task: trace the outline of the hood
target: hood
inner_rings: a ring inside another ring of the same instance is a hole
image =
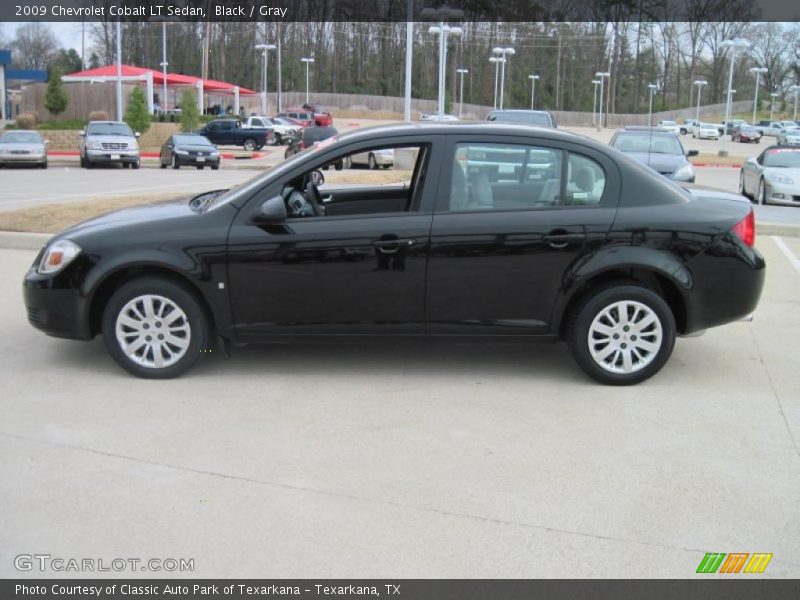
[[[137,139],[133,136],[113,135],[91,134],[86,136],[86,140],[91,140],[91,142],[95,142],[117,144],[126,144],[133,145],[137,143]]]
[[[5,142],[0,142],[0,151],[12,150],[16,151],[37,152],[44,152],[44,143],[27,143]]]
[[[689,163],[686,157],[682,155],[651,153],[636,152],[629,152],[625,154],[640,163],[650,166],[653,169],[661,173],[673,173],[679,168]]]
[[[176,200],[139,205],[118,210],[84,221],[58,234],[57,238],[65,238],[77,241],[82,237],[100,231],[107,235],[110,230],[143,224],[149,224],[155,227],[167,220],[179,218],[191,218],[200,215],[189,207],[190,195]]]
[[[218,149],[213,146],[194,144],[179,144],[175,146],[175,150],[182,150],[186,151],[195,152],[211,153],[218,152]]]
[[[796,183],[800,183],[800,167],[791,168],[775,167],[767,167],[764,171],[765,176],[769,177],[768,176],[772,174],[781,175],[792,178]]]

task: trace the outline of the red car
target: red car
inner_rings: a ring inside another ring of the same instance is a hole
[[[311,111],[314,115],[314,119],[317,126],[325,127],[329,127],[333,125],[333,118],[331,112],[325,106],[304,104],[303,109]]]
[[[288,118],[296,120],[304,127],[310,127],[315,125],[315,116],[313,111],[301,108],[289,108],[275,116],[277,117]]]

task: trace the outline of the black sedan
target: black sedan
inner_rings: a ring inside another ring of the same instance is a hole
[[[112,356],[126,370],[141,377],[164,378],[184,373],[216,341],[225,349],[232,343],[418,337],[513,341],[566,340],[580,368],[600,382],[618,385],[638,383],[657,373],[669,359],[677,335],[687,335],[750,316],[757,306],[765,275],[765,260],[755,248],[754,214],[748,201],[726,193],[680,187],[614,149],[568,132],[489,123],[454,125],[399,125],[361,130],[312,147],[275,168],[231,190],[210,192],[182,201],[130,208],[85,222],[55,236],[38,255],[24,279],[24,299],[30,324],[53,336],[87,340],[101,333]],[[397,184],[365,184],[320,190],[321,169],[356,153],[392,147],[398,160],[408,163],[408,180]]]
[[[193,166],[202,170],[206,165],[215,170],[219,169],[220,163],[220,154],[216,147],[204,135],[180,133],[170,136],[161,147],[160,154],[160,167],[163,169],[170,165],[173,169],[178,169],[182,166]]]

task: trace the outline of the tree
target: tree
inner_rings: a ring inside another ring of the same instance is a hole
[[[145,95],[140,87],[136,86],[130,94],[124,117],[124,121],[136,132],[144,133],[150,128],[151,116],[148,111]]]
[[[197,97],[193,90],[187,88],[182,93],[180,106],[181,110],[181,115],[180,119],[181,127],[181,131],[186,132],[191,132],[198,128],[200,121],[199,111],[197,105]]]
[[[91,69],[99,68],[100,64],[99,58],[95,52],[90,53],[88,68]]]
[[[69,97],[64,87],[61,77],[61,72],[57,67],[51,69],[46,91],[44,104],[48,111],[56,116],[65,111],[69,101]]]
[[[13,60],[15,67],[32,70],[45,69],[53,53],[57,50],[58,46],[56,39],[50,27],[38,22],[31,22],[19,26],[11,45],[13,52]]]
[[[48,66],[48,70],[57,69],[63,74],[70,74],[82,70],[82,62],[79,54],[73,49],[66,50],[62,48],[52,57]]]

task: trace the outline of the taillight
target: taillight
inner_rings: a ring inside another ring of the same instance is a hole
[[[737,236],[749,247],[753,247],[755,242],[755,218],[753,209],[751,208],[747,216],[733,226],[731,230]]]
[[[305,148],[304,142],[303,141],[299,141],[298,144],[298,149],[302,150],[303,149]]]

